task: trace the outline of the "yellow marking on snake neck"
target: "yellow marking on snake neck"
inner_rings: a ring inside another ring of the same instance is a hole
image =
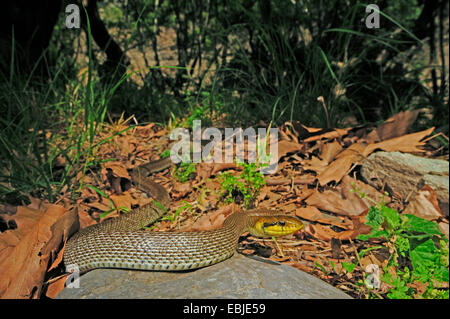
[[[267,237],[276,236],[274,237],[285,236],[294,233],[299,230],[303,228],[303,223],[295,217],[285,216],[281,216],[273,217],[269,216],[265,216],[259,218],[249,230],[252,235],[260,237]]]

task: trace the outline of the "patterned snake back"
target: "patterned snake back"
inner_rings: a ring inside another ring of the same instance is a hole
[[[152,194],[157,203],[153,202],[132,211],[119,217],[82,229],[68,240],[64,253],[64,261],[67,268],[75,269],[82,272],[97,268],[124,268],[129,269],[174,271],[200,268],[220,262],[230,257],[234,254],[240,234],[246,231],[251,231],[252,227],[261,216],[278,216],[286,221],[294,217],[283,216],[279,213],[266,209],[259,209],[236,212],[227,217],[220,228],[206,231],[186,232],[160,232],[142,231],[142,227],[152,223],[165,213],[163,206],[167,206],[170,202],[167,192],[162,186],[150,180],[147,175],[154,172],[147,164],[134,170],[131,175],[140,188]],[[296,229],[301,228],[301,222],[294,220],[300,226]]]

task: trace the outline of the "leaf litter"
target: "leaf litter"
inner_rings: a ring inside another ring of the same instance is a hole
[[[356,169],[365,157],[378,150],[427,154],[425,138],[433,132],[433,128],[420,132],[406,134],[418,114],[406,111],[398,114],[372,130],[365,127],[338,129],[310,128],[296,121],[286,123],[279,128],[278,170],[274,175],[266,176],[265,183],[255,201],[255,207],[277,209],[302,220],[306,226],[300,232],[277,240],[256,238],[244,233],[239,242],[238,251],[245,254],[254,254],[280,262],[310,273],[356,297],[362,298],[367,293],[356,283],[364,278],[366,264],[376,264],[382,266],[386,259],[374,253],[359,258],[357,252],[368,247],[369,243],[356,240],[357,235],[369,233],[370,228],[364,224],[366,214],[373,203],[354,192],[355,187],[372,199],[394,205],[401,210],[423,212],[425,218],[435,221],[448,233],[448,219],[440,211],[430,186],[426,186],[408,203],[400,203],[394,194],[386,195],[359,179]],[[1,273],[0,297],[40,298],[42,291],[49,297],[54,297],[63,287],[62,280],[50,280],[48,285],[42,285],[50,267],[52,272],[61,260],[63,243],[78,224],[77,213],[81,229],[151,202],[151,197],[133,187],[127,170],[147,162],[159,159],[163,151],[170,147],[169,130],[150,123],[124,132],[98,147],[97,155],[102,161],[100,169],[87,172],[79,198],[72,201],[68,209],[60,205],[43,203],[38,211],[27,207],[18,207],[15,215],[1,214],[0,220],[16,219],[17,227],[0,233],[0,268],[9,270]],[[172,203],[167,216],[148,230],[150,231],[194,231],[218,228],[229,214],[242,208],[238,203],[224,204],[219,176],[225,171],[237,177],[243,169],[234,163],[202,163],[196,165],[196,176],[183,183],[176,181],[169,170],[154,174],[152,178],[165,187],[172,197]],[[111,135],[114,130],[123,130],[127,127],[122,123],[120,127],[112,127],[99,135],[99,140]],[[79,184],[83,176],[79,174],[77,180]],[[354,270],[348,271],[351,264]],[[35,236],[38,229],[40,237]]]

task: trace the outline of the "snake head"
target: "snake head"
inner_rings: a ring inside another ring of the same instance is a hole
[[[303,223],[298,219],[294,217],[281,215],[274,216],[261,216],[254,218],[254,222],[247,228],[252,235],[260,237],[269,237],[273,236],[277,237],[281,236],[285,236],[296,232],[304,227]]]

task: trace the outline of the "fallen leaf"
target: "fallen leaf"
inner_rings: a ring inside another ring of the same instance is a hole
[[[304,219],[311,221],[338,226],[344,229],[350,229],[354,224],[347,218],[342,217],[338,216],[335,216],[321,212],[320,210],[313,206],[307,206],[305,207],[297,208],[295,211],[295,215]]]
[[[142,137],[151,137],[153,134],[153,128],[155,125],[156,124],[152,122],[144,126],[137,126],[135,132],[136,135]]]
[[[188,227],[180,229],[186,231],[200,231],[207,230],[216,229],[220,227],[227,216],[236,211],[239,211],[239,206],[235,204],[230,204],[212,212],[204,215],[199,218],[194,224]]]
[[[449,236],[449,223],[447,222],[441,222],[438,224],[439,228],[443,234],[447,237],[448,240]]]
[[[279,205],[279,209],[285,213],[290,213],[296,210],[298,206],[293,203],[289,203],[291,204],[281,204]]]
[[[359,221],[354,223],[353,229],[341,231],[339,232],[332,230],[330,226],[323,225],[319,224],[309,224],[307,228],[309,233],[316,238],[323,240],[330,241],[334,238],[335,239],[344,240],[355,239],[358,235],[362,234],[366,234],[370,232],[371,228],[363,224]]]
[[[48,285],[47,288],[45,295],[49,298],[54,298],[65,288],[65,284],[67,279],[68,273],[67,276],[63,276]]]
[[[110,169],[115,177],[119,177],[127,179],[130,179],[127,169],[124,164],[120,162],[115,161],[113,162],[107,162],[103,164],[103,168],[106,169]],[[102,173],[105,177],[107,175],[105,170],[105,172],[104,173],[102,169]]]
[[[307,159],[302,162],[302,166],[304,170],[308,170],[313,171],[319,174],[326,170],[329,164],[326,160],[322,160],[315,156],[313,156],[309,159]]]
[[[336,158],[334,157],[342,151],[342,147],[335,139],[333,142],[324,144],[322,151],[320,155],[321,159],[329,163]]]
[[[348,174],[352,166],[356,163],[363,160],[363,157],[359,153],[355,152],[348,152],[348,155],[344,156],[341,156],[335,160],[329,165],[328,165],[326,169],[317,176],[318,182],[319,180],[319,185],[323,186],[327,184],[332,181],[334,181],[337,183],[346,175]]]
[[[402,213],[407,214],[411,214],[422,218],[427,220],[434,221],[444,216],[440,209],[437,197],[435,192],[429,185],[425,185],[415,196],[409,203],[405,209]]]
[[[301,175],[303,176],[299,176],[292,178],[273,178],[269,177],[265,178],[265,182],[267,186],[287,185],[296,184],[310,184],[314,182],[315,178],[315,176],[311,175]]]
[[[173,195],[172,193],[173,198],[177,199],[185,197],[188,193],[192,192],[193,188],[192,187],[192,183],[190,182],[181,183],[179,182],[175,182],[173,188]]]
[[[117,209],[120,209],[124,207],[130,210],[131,210],[133,206],[138,204],[138,201],[133,198],[129,192],[125,192],[125,193],[119,195],[115,194],[111,194],[109,198],[113,201],[114,205]]]
[[[18,207],[17,214],[13,216],[18,228],[14,230],[8,230],[0,234],[0,269],[2,269],[0,284],[0,297],[5,298],[39,298],[42,287],[42,283],[48,266],[56,257],[56,253],[60,246],[62,241],[66,240],[78,225],[75,210],[69,214],[64,207],[57,205],[52,205],[48,204],[42,210],[38,210],[27,207]]]
[[[362,154],[362,155],[366,157],[376,150],[379,149],[389,152],[397,151],[407,153],[419,153],[424,151],[420,148],[426,143],[420,141],[433,132],[434,128],[435,127],[422,131],[394,138],[377,143],[367,145]]]
[[[324,190],[323,192],[316,191],[305,200],[308,205],[315,206],[324,211],[332,212],[340,215],[349,216],[359,215],[374,204],[365,198],[361,199],[359,195],[352,191],[353,189],[352,183],[361,191],[367,195],[365,196],[379,202],[384,198],[385,202],[389,202],[390,198],[381,194],[374,188],[360,181],[354,179],[348,176],[344,176],[340,185],[333,189]]]
[[[416,110],[409,110],[395,114],[368,134],[368,135],[363,139],[370,142],[377,142],[385,140],[394,138],[406,134],[411,126],[415,121],[418,115],[422,110],[418,109]]]
[[[285,156],[289,153],[291,153],[299,151],[303,149],[303,145],[300,144],[295,142],[291,142],[286,140],[280,140],[278,143],[278,162],[280,162],[280,159]]]
[[[314,156],[309,160],[303,160],[303,168],[306,170],[310,170],[314,171],[318,174],[317,178],[321,187],[332,181],[339,182],[349,171],[354,164],[363,160],[363,157],[360,153],[365,149],[365,145],[359,143],[355,143],[338,153],[334,154],[338,149],[337,145],[333,147],[333,151],[327,151],[332,153],[334,155],[326,155],[335,159],[330,164],[328,160],[321,160]]]
[[[327,139],[338,138],[343,136],[347,134],[352,128],[337,128],[333,129],[321,129],[326,132],[316,135],[317,136],[312,136],[303,140],[304,143],[316,141],[322,139]]]

